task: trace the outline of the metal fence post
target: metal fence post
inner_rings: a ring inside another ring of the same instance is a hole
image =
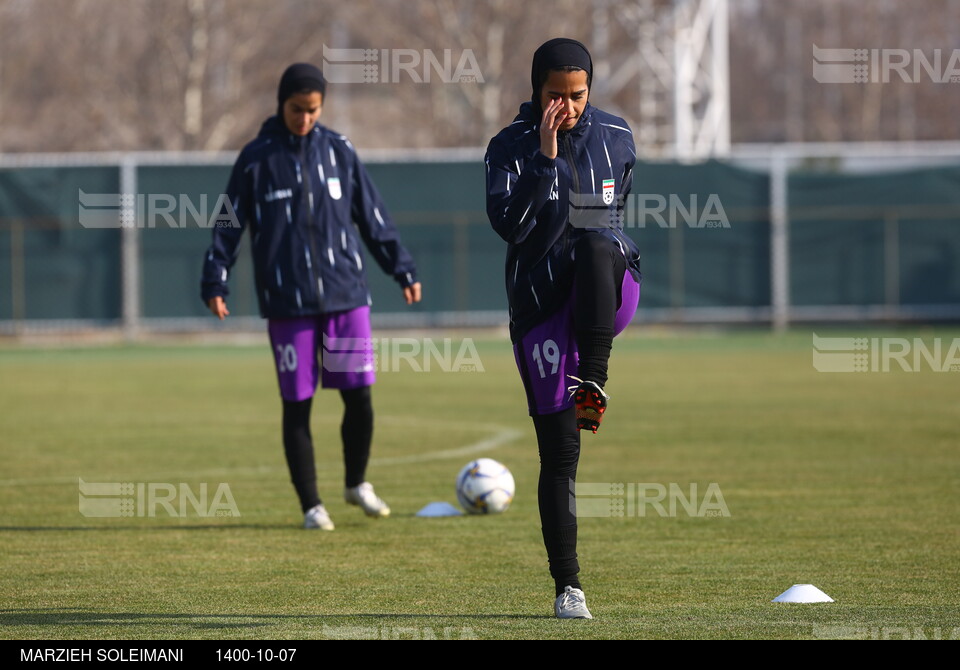
[[[893,319],[900,302],[900,260],[899,237],[899,222],[898,212],[889,208],[884,215],[884,281],[886,310]]]
[[[25,250],[24,222],[18,218],[12,220],[10,228],[11,248],[11,317],[13,321],[15,333],[20,334],[26,323]]]
[[[685,305],[686,301],[685,288],[685,271],[684,228],[680,226],[675,226],[671,216],[670,227],[668,231],[668,245],[669,281],[671,320],[681,324],[685,319]]]
[[[772,323],[774,330],[778,332],[785,331],[789,325],[790,316],[789,277],[789,225],[787,185],[787,156],[776,151],[772,156],[770,173],[771,241],[770,239]]]
[[[140,297],[141,282],[140,275],[139,232],[137,182],[137,163],[135,158],[126,154],[120,161],[120,188],[121,196],[120,219],[121,251],[121,311],[124,336],[129,340],[136,339],[139,333],[141,312]]]
[[[454,217],[453,223],[454,229],[453,249],[454,267],[454,294],[451,309],[457,311],[468,311],[470,295],[469,268],[470,245],[469,240],[469,220],[464,213],[457,213]]]

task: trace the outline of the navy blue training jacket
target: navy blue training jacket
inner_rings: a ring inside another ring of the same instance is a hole
[[[257,295],[261,316],[268,318],[287,318],[347,310],[370,304],[361,238],[382,269],[404,288],[417,282],[414,260],[402,245],[398,233],[374,185],[347,138],[318,124],[304,138],[291,133],[277,115],[265,121],[257,138],[242,149],[227,185],[227,194],[241,226],[213,228],[213,239],[204,261],[200,295],[205,304],[214,296],[228,296],[228,274],[236,259],[243,229],[250,229]]]
[[[515,120],[490,141],[486,155],[487,214],[494,229],[508,244],[505,272],[510,312],[510,337],[515,343],[533,327],[557,311],[569,297],[573,282],[573,253],[577,240],[589,230],[598,231],[615,241],[624,254],[629,272],[640,282],[638,246],[622,231],[623,206],[632,186],[632,170],[637,158],[632,133],[624,120],[588,105],[572,130],[558,132],[558,157],[550,160],[540,152],[539,119],[529,101],[523,104]],[[604,210],[603,225],[598,227],[574,226],[570,220],[570,193],[590,196],[573,204],[599,205]]]

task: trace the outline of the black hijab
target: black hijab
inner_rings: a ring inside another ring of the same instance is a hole
[[[278,116],[283,117],[283,106],[286,100],[293,95],[305,91],[318,91],[325,98],[326,81],[320,69],[310,64],[304,63],[296,63],[289,66],[282,75],[278,89]]]
[[[542,112],[540,105],[540,91],[549,71],[568,66],[578,67],[587,72],[587,84],[589,89],[592,82],[592,60],[589,52],[583,44],[570,38],[555,38],[544,43],[534,52],[531,77],[532,89],[532,101],[535,109],[538,113]]]

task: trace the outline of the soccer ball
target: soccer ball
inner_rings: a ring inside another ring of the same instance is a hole
[[[492,459],[482,458],[471,462],[462,468],[456,479],[456,493],[461,506],[470,514],[492,514],[505,512],[511,503],[515,492],[514,478],[506,466]]]

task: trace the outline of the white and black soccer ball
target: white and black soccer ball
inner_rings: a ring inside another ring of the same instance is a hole
[[[508,468],[499,462],[489,458],[482,458],[471,462],[462,468],[456,479],[456,491],[459,502],[466,512],[473,514],[493,514],[505,512],[512,502],[515,492],[514,478]]]

